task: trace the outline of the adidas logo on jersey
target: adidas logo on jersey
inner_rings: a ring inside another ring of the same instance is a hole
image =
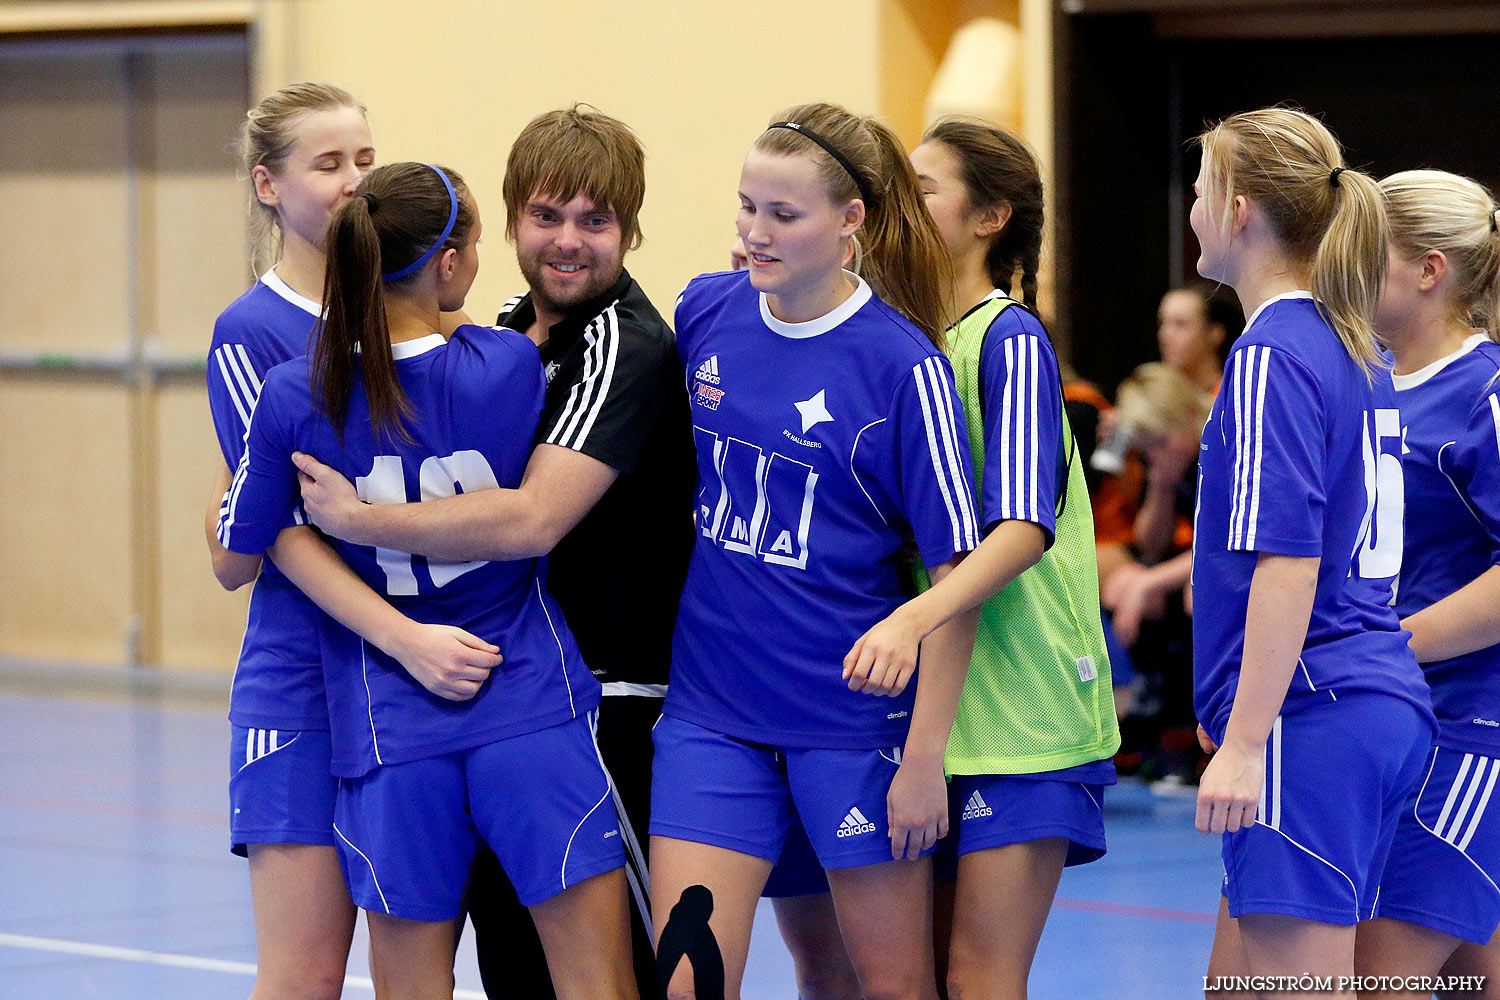
[[[847,813],[835,835],[841,838],[860,835],[875,832],[876,828],[860,811],[856,806]]]
[[[697,380],[717,386],[721,381],[718,369],[718,362],[717,355],[713,355],[701,364],[694,376]]]
[[[971,794],[960,817],[964,820],[992,816],[993,812],[992,808],[988,807],[977,789]]]

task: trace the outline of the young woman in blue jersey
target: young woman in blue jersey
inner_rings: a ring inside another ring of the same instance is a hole
[[[885,125],[827,104],[789,108],[754,142],[740,173],[738,226],[750,269],[702,276],[686,287],[675,314],[679,349],[689,382],[699,469],[698,535],[675,636],[671,688],[657,729],[651,831],[653,909],[664,917],[689,885],[704,884],[713,893],[712,930],[723,953],[728,997],[738,997],[756,903],[796,810],[825,869],[851,959],[867,996],[931,998],[930,861],[922,856],[947,829],[947,802],[942,760],[973,638],[973,617],[931,637],[916,694],[878,700],[850,691],[841,678],[841,658],[855,639],[904,600],[900,574],[909,541],[939,577],[978,541],[966,439],[950,368],[941,352],[944,252],[900,143]],[[691,972],[680,966],[671,983],[673,995],[692,995]],[[841,267],[851,240],[857,243],[855,274]]]
[[[329,771],[329,728],[317,634],[318,612],[269,560],[256,581],[230,699],[231,844],[236,853],[248,853],[259,966],[251,998],[329,998],[341,995],[355,915],[340,873],[332,826],[336,782]],[[276,243],[275,264],[216,320],[208,369],[208,390],[215,429],[224,459],[207,516],[210,547],[226,586],[239,586],[255,576],[229,573],[213,534],[231,468],[239,463],[250,418],[267,372],[277,364],[306,353],[323,291],[325,235],[329,220],[374,163],[373,142],[362,104],[340,87],[301,82],[275,92],[248,112],[241,137],[243,164],[251,182],[250,206],[252,241],[258,252]]]
[[[478,636],[505,650],[503,669],[475,668],[460,689],[442,697],[425,689],[389,651],[329,622],[322,634],[335,774],[340,777],[334,828],[350,896],[368,914],[377,994],[396,997],[451,996],[453,949],[468,866],[481,839],[495,850],[539,928],[559,998],[633,997],[622,853],[606,775],[594,748],[590,714],[601,696],[554,602],[541,586],[541,562],[453,562],[335,542],[347,568],[388,598],[387,613]],[[313,354],[273,369],[264,384],[217,531],[231,561],[250,562],[275,541],[279,553],[312,529],[292,524],[298,485],[293,451],[323,455],[371,502],[395,502],[519,484],[531,448],[545,384],[537,349],[520,333],[465,325],[445,338],[439,312],[459,309],[478,269],[479,212],[459,177],[441,168],[407,162],[373,170],[334,217],[327,236],[326,309]],[[293,577],[332,614],[365,635],[380,635],[361,599],[346,605],[343,589],[304,573],[300,556]],[[532,777],[545,764],[548,782]]]
[[[1320,122],[1301,112],[1277,108],[1234,115],[1205,133],[1190,222],[1200,243],[1199,274],[1233,287],[1248,317],[1202,437],[1194,557],[1195,709],[1215,753],[1199,784],[1197,828],[1222,835],[1226,877],[1209,974],[1349,976],[1353,971],[1355,924],[1370,915],[1401,804],[1420,773],[1432,739],[1433,720],[1426,686],[1390,602],[1402,555],[1401,432],[1389,370],[1381,364],[1372,324],[1386,263],[1387,224],[1382,193],[1370,177],[1344,166],[1340,145]]]
[[[974,443],[976,468],[981,464],[985,540],[946,580],[907,603],[860,639],[845,660],[845,677],[868,694],[900,691],[916,665],[919,643],[956,614],[984,604],[957,724],[947,749],[952,832],[940,848],[936,907],[937,967],[952,996],[1025,999],[1030,966],[1064,867],[1104,855],[1103,788],[1116,780],[1111,757],[1119,742],[1100,616],[1093,524],[1080,462],[1065,422],[1059,366],[1046,331],[1033,312],[1043,231],[1043,188],[1035,158],[1018,139],[985,122],[950,117],[934,125],[911,155],[926,201],[954,261],[952,296],[961,319],[947,332]],[[1009,297],[1018,270],[1025,308]]]
[[[1492,193],[1470,179],[1438,171],[1420,170],[1395,174],[1381,181],[1391,223],[1389,266],[1376,318],[1377,330],[1391,354],[1401,420],[1406,508],[1405,546],[1396,606],[1431,688],[1439,734],[1423,779],[1402,810],[1373,919],[1359,925],[1355,966],[1361,975],[1500,974],[1494,937],[1500,916],[1500,802],[1490,798],[1500,767],[1500,565],[1500,390],[1495,383],[1500,367],[1500,222]]]

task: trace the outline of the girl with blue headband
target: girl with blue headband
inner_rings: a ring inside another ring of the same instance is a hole
[[[267,375],[218,525],[218,539],[236,559],[253,561],[272,543],[296,583],[349,630],[327,621],[321,637],[332,735],[332,770],[340,779],[333,827],[351,897],[369,916],[373,975],[380,995],[423,996],[451,990],[453,953],[469,864],[481,840],[495,850],[539,930],[559,997],[636,997],[630,962],[623,857],[607,776],[595,750],[592,726],[600,692],[544,583],[542,561],[454,562],[334,541],[345,564],[389,603],[340,597],[327,587],[335,562],[308,573],[311,529],[294,523],[298,484],[293,451],[318,454],[353,481],[366,503],[408,502],[521,483],[546,387],[537,348],[519,333],[467,324],[444,336],[439,313],[460,308],[478,270],[479,208],[457,175],[441,167],[400,162],[370,172],[328,230],[323,318],[312,355],[277,367]],[[471,653],[465,676],[450,689],[431,692],[406,672],[416,633],[460,642]]]

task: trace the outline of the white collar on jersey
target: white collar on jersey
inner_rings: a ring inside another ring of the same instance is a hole
[[[287,301],[316,317],[321,317],[322,309],[320,304],[309,299],[292,289],[272,268],[260,277],[260,281]]]
[[[862,277],[846,270],[842,272],[857,281],[857,288],[850,297],[830,312],[811,320],[798,323],[788,323],[774,317],[770,310],[765,292],[759,294],[759,308],[762,319],[770,329],[781,336],[793,339],[805,339],[817,336],[832,330],[850,318],[869,301],[873,294],[869,286]]]
[[[1419,370],[1405,375],[1393,373],[1393,381],[1397,392],[1418,387],[1438,374],[1455,361],[1469,353],[1488,338],[1485,333],[1476,332],[1464,340],[1458,350],[1433,362]]]
[[[1248,331],[1264,311],[1273,304],[1279,301],[1295,299],[1313,299],[1314,297],[1310,291],[1304,290],[1293,290],[1276,295],[1261,303],[1247,319],[1243,330]]]
[[[430,351],[443,346],[447,343],[447,339],[440,334],[435,333],[411,340],[393,343],[391,349],[393,359],[398,361],[419,356]]]

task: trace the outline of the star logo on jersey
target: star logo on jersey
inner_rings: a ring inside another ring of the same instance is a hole
[[[826,390],[819,390],[816,394],[806,401],[793,403],[801,417],[802,422],[801,433],[805,434],[814,426],[823,422],[833,422],[834,418],[827,409],[825,403]]]

